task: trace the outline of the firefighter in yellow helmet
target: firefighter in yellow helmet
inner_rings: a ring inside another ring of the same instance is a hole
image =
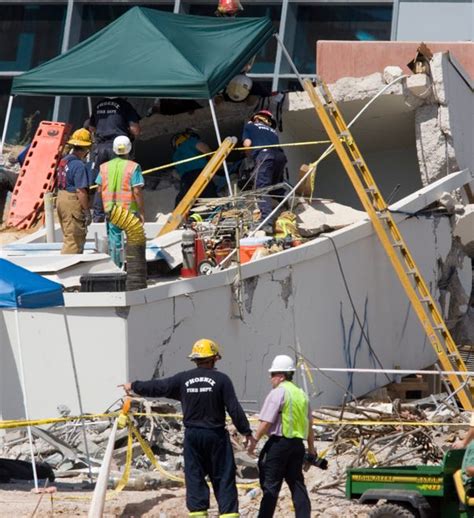
[[[186,501],[190,517],[206,517],[208,513],[210,495],[205,476],[209,476],[218,504],[220,517],[239,517],[238,504],[238,496],[235,481],[235,463],[229,435],[225,427],[226,410],[237,430],[245,437],[249,446],[253,445],[254,440],[248,420],[236,396],[232,382],[227,375],[215,369],[215,362],[221,358],[218,344],[212,340],[204,338],[195,342],[189,357],[197,366],[193,369],[181,372],[168,378],[145,381],[136,381],[122,385],[125,391],[148,397],[167,397],[181,402],[185,429],[184,452],[186,491]]]
[[[86,239],[87,227],[91,221],[88,192],[90,183],[89,175],[84,161],[89,152],[92,145],[91,133],[86,129],[81,128],[75,131],[68,142],[69,152],[61,158],[57,168],[57,185],[58,189],[57,204],[57,212],[63,235],[62,254],[82,254]]]

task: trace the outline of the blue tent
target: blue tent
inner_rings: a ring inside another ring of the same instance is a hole
[[[44,278],[37,274],[29,271],[6,260],[0,258],[0,308],[38,308],[58,306],[64,306],[63,287],[59,284]]]

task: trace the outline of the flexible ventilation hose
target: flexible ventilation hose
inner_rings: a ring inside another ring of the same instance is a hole
[[[116,226],[125,232],[127,238],[126,243],[126,254],[127,274],[126,287],[127,291],[131,291],[147,287],[147,271],[145,254],[146,246],[146,238],[144,228],[139,218],[130,212],[119,206],[114,206],[109,216],[109,222]]]
[[[144,228],[139,218],[130,212],[118,206],[114,206],[110,214],[110,222],[125,232],[127,236],[127,243],[134,245],[144,245],[146,242]]]

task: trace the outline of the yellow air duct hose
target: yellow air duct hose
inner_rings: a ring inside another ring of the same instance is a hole
[[[127,243],[134,245],[144,245],[146,241],[144,228],[139,218],[132,213],[118,206],[114,206],[110,214],[110,222],[125,232],[127,237]]]
[[[126,256],[127,274],[126,287],[127,291],[131,291],[147,287],[147,269],[145,253],[146,249],[146,238],[143,224],[140,219],[130,212],[118,206],[114,206],[109,215],[109,222],[116,226],[125,232],[126,236]]]

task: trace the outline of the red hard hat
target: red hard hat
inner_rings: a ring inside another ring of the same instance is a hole
[[[239,0],[219,0],[217,9],[220,14],[229,16],[235,15],[239,10],[243,10]]]
[[[272,128],[276,128],[276,121],[271,111],[263,109],[264,110],[260,110],[257,112],[252,116],[252,120],[255,118],[263,118],[267,119],[270,123]]]

